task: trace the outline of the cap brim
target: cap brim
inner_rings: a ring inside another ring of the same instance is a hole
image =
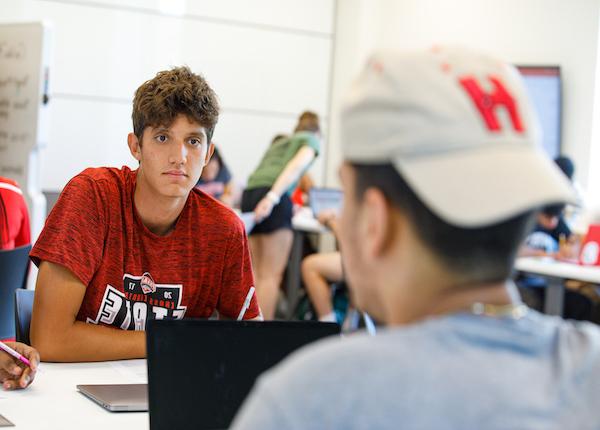
[[[396,167],[422,201],[437,215],[450,224],[462,227],[474,228],[497,223],[538,207],[549,204],[576,202],[575,194],[569,181],[547,156],[538,149],[526,146],[516,147],[508,144],[506,147],[487,148],[479,151],[457,151],[420,158],[398,159],[393,162]]]

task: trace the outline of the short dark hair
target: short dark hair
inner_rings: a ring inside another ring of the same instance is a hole
[[[552,204],[554,205],[550,205],[544,206],[541,210],[541,212],[546,215],[552,217],[559,217],[562,213],[565,207],[565,204]]]
[[[572,180],[575,171],[575,167],[573,161],[567,156],[562,155],[555,158],[554,161],[555,163],[566,176],[571,180]]]
[[[208,141],[211,141],[215,126],[218,120],[219,106],[216,95],[202,76],[194,73],[186,66],[160,72],[152,79],[145,82],[137,89],[134,96],[132,116],[134,132],[141,142],[144,129],[149,126],[170,125],[179,114],[184,114],[190,119],[205,127]]]
[[[510,276],[515,256],[519,246],[532,225],[535,211],[529,211],[493,225],[474,228],[459,227],[447,223],[431,211],[419,198],[407,183],[391,164],[376,165],[352,164],[356,173],[356,197],[360,200],[367,189],[373,187],[381,190],[390,204],[405,212],[423,243],[434,254],[447,270],[473,282],[495,282],[505,280]]]

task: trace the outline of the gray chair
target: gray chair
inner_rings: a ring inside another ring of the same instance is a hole
[[[29,253],[32,245],[28,245],[10,250],[0,250],[0,339],[6,339],[15,337],[14,310],[14,294],[15,290],[25,288],[26,284],[29,265]]]
[[[30,345],[30,326],[34,296],[34,290],[19,289],[15,291],[15,321],[16,341]]]

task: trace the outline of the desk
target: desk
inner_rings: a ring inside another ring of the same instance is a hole
[[[515,268],[518,272],[544,277],[547,281],[548,286],[545,295],[544,312],[550,315],[562,315],[564,296],[564,280],[568,279],[585,282],[600,284],[600,267],[594,266],[583,266],[576,264],[557,261],[551,258],[545,257],[524,257],[516,259]]]
[[[286,290],[287,304],[286,315],[287,319],[292,319],[300,297],[301,273],[301,267],[304,236],[307,233],[315,233],[319,234],[329,231],[312,216],[312,212],[301,211],[292,218],[293,236],[294,234],[287,270],[286,284],[285,288]]]
[[[125,360],[121,361],[90,363],[41,363],[42,372],[37,375],[35,381],[28,389],[16,391],[0,391],[0,413],[16,425],[15,430],[53,429],[70,430],[145,429],[149,428],[149,413],[141,412],[114,413],[106,410],[78,392],[76,384],[147,383],[146,368],[146,360]]]

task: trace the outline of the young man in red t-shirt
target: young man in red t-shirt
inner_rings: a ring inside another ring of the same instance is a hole
[[[139,169],[95,168],[86,169],[67,184],[48,219],[30,256],[39,269],[31,328],[32,345],[39,350],[42,360],[55,361],[92,361],[145,357],[145,326],[148,319],[196,317],[207,318],[216,312],[223,318],[236,318],[254,282],[244,227],[238,217],[226,207],[194,188],[213,151],[211,137],[218,118],[217,97],[203,78],[183,67],[159,73],[136,90],[133,105],[133,132],[127,136],[130,153],[139,161]],[[262,318],[254,296],[243,318],[252,319]]]

